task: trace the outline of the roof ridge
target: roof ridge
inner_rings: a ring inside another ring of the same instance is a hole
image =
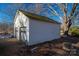
[[[32,13],[27,11],[22,10],[18,10],[20,11],[27,16],[31,18],[33,18],[38,19],[42,21],[52,22],[57,24],[61,24],[60,23],[48,17],[39,15],[37,14]]]

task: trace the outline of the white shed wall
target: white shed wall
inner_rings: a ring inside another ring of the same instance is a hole
[[[23,13],[19,12],[19,14],[17,14],[14,22],[14,30],[16,26],[18,28],[18,32],[17,32],[17,39],[19,39],[19,28],[22,27],[22,24],[19,23],[22,22],[24,26],[26,27],[26,39],[25,40],[27,40],[25,41],[26,43],[28,42],[28,45],[34,45],[35,44],[41,43],[46,41],[50,41],[50,40],[57,39],[57,38],[60,38],[60,24],[54,24],[55,23],[43,22],[44,21],[32,20],[28,18],[27,16],[24,15]],[[27,42],[26,41],[27,41]]]
[[[59,38],[60,36],[60,24],[55,24],[41,21],[34,20],[30,20],[29,26],[30,28],[29,27],[30,34],[30,38],[29,36],[30,42],[29,40],[29,45],[31,45],[44,42],[47,41],[48,41]]]
[[[26,16],[21,12],[17,12],[17,13],[14,20],[14,33],[15,35],[16,33],[16,37],[19,41],[20,37],[20,32],[19,31],[20,27],[24,27],[22,26],[26,27],[26,36],[23,37],[27,38],[23,40],[25,41],[25,40],[29,41],[29,18]],[[15,29],[17,28],[17,32],[15,33]],[[22,36],[23,36],[23,35],[22,34]]]

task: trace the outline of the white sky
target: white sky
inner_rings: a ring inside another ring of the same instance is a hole
[[[74,3],[79,3],[79,0],[0,0],[0,3],[73,3],[76,2]]]

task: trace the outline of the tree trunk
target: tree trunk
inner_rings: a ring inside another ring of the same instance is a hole
[[[68,28],[67,23],[67,19],[64,15],[63,26],[63,34],[66,35],[68,34]]]
[[[70,35],[68,34],[70,27],[72,23],[71,24],[71,19],[68,18],[64,16],[64,18],[62,26],[63,31],[63,35],[68,35],[66,36]]]

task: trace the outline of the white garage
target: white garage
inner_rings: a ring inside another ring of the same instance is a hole
[[[48,18],[49,17],[42,16],[35,14],[27,12],[22,10],[18,10],[16,13],[14,20],[14,33],[15,37],[19,40],[21,40],[27,44],[28,45],[34,45],[40,43],[47,42],[45,41],[50,41],[55,39],[60,38],[60,23]]]

